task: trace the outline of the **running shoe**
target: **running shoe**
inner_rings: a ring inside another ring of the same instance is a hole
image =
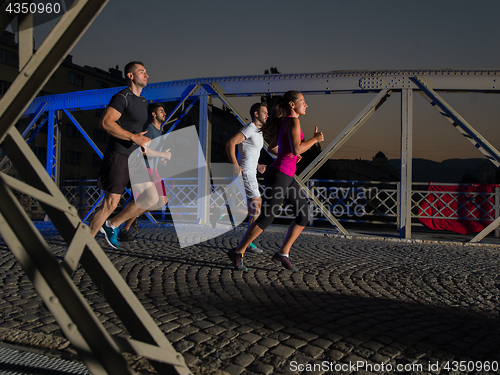
[[[138,221],[138,217],[137,216],[131,226],[131,230],[132,228],[135,232],[139,233],[140,230]]]
[[[292,271],[293,272],[298,272],[299,268],[293,265],[290,260],[289,257],[282,256],[279,252],[277,252],[272,256],[272,261],[277,264],[281,264],[285,268]]]
[[[240,271],[247,271],[248,269],[243,263],[243,255],[235,250],[236,249],[232,249],[227,252],[227,254],[229,258],[233,264],[234,269]]]
[[[137,242],[135,238],[130,232],[129,230],[122,229],[118,235],[118,239],[121,241],[130,242]]]
[[[256,246],[255,244],[251,243],[250,243],[249,247],[250,251],[252,251],[254,253],[263,253],[264,251]]]
[[[106,240],[110,246],[118,250],[120,246],[117,237],[118,228],[113,229],[107,225],[106,221],[100,229],[100,232],[103,233]]]

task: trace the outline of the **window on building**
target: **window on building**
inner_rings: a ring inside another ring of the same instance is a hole
[[[73,164],[81,164],[81,152],[71,151],[66,151],[66,160],[65,158],[66,163]]]
[[[80,139],[83,137],[81,133],[76,127],[74,124],[67,124],[66,127],[66,135],[67,137]]]
[[[215,142],[212,146],[212,151],[217,153],[221,153],[224,152],[225,148],[222,144],[216,143]]]
[[[77,86],[82,87],[84,86],[84,79],[85,77],[83,75],[75,73],[76,72],[69,71],[68,74],[68,81],[69,83]]]
[[[212,128],[213,134],[220,135],[222,135],[222,129],[217,125],[213,125]]]
[[[18,55],[17,53],[13,52],[0,48],[0,63],[3,63],[12,66],[17,67],[19,66]]]
[[[4,95],[7,91],[11,85],[11,83],[9,82],[4,81],[0,80],[0,95]]]
[[[100,155],[94,154],[93,157],[93,166],[98,166],[100,167],[102,163],[102,159],[98,156]]]
[[[93,138],[94,141],[97,142],[106,142],[107,140],[107,134],[105,131],[98,129],[94,129]]]
[[[46,161],[46,148],[40,147],[32,147],[32,149],[37,158],[41,161],[44,162]]]
[[[96,89],[103,89],[110,88],[110,84],[102,81],[97,80],[95,81],[96,83]]]

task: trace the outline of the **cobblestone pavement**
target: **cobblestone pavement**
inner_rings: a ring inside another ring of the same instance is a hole
[[[107,247],[102,237],[98,239],[108,255],[176,349],[182,353],[190,366],[221,370],[230,374],[353,373],[412,373],[417,374],[500,373],[500,310],[499,250],[497,246],[431,242],[411,242],[337,237],[320,232],[301,235],[292,250],[291,259],[301,270],[295,274],[271,263],[271,257],[281,243],[285,232],[273,227],[254,242],[265,254],[247,254],[244,260],[250,271],[242,273],[233,270],[226,255],[227,250],[235,246],[244,233],[243,227],[216,238],[180,249],[172,225],[142,225],[136,243],[125,243],[119,251]],[[0,328],[62,337],[61,331],[4,244],[0,242]],[[122,325],[82,271],[78,269],[72,278],[110,333],[123,333]],[[64,254],[65,244],[52,226],[48,225],[41,231],[59,257]]]

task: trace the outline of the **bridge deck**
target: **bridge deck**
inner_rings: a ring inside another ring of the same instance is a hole
[[[302,269],[295,274],[275,266],[269,259],[283,238],[285,227],[273,226],[254,242],[264,250],[264,254],[247,254],[245,259],[249,270],[246,274],[233,271],[225,254],[243,235],[244,229],[237,229],[217,238],[180,249],[173,226],[147,224],[143,222],[135,243],[125,243],[119,251],[108,248],[102,238],[98,239],[107,254],[178,352],[182,353],[195,373],[209,373],[208,369],[224,371],[230,374],[268,374],[291,373],[301,365],[314,364],[323,366],[317,373],[331,373],[324,366],[340,366],[361,361],[373,365],[397,366],[406,365],[427,373],[429,364],[444,367],[448,361],[479,361],[473,365],[500,362],[499,324],[500,282],[498,274],[500,263],[497,239],[488,237],[482,244],[465,244],[435,233],[417,233],[413,240],[392,239],[388,233],[358,230],[358,236],[343,238],[323,229],[308,229],[297,241],[292,253],[292,261]],[[69,354],[61,330],[4,244],[0,245],[0,312],[2,316],[0,341],[9,342],[9,337],[24,337],[21,344]],[[114,314],[81,271],[77,270],[74,276],[77,285],[110,332],[127,335]],[[65,246],[56,230],[48,223],[39,227],[58,256],[64,255]],[[204,236],[202,229],[193,239],[194,243]]]

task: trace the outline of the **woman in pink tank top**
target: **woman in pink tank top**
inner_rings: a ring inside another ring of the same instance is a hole
[[[263,200],[261,212],[258,218],[249,228],[238,246],[228,252],[228,256],[232,262],[235,270],[247,271],[247,269],[243,262],[243,256],[248,245],[255,239],[272,223],[284,200],[293,206],[296,214],[295,220],[291,223],[283,244],[278,252],[274,254],[271,260],[294,272],[300,270],[291,263],[289,256],[291,246],[307,224],[309,219],[309,205],[304,192],[300,188],[294,177],[297,162],[301,159],[301,154],[309,149],[316,143],[324,140],[323,134],[316,127],[312,138],[305,142],[298,117],[306,114],[307,105],[302,94],[297,91],[288,91],[274,103],[270,122],[262,127],[265,138],[272,139],[267,150],[278,156],[267,170],[264,177],[265,190],[262,196]]]

